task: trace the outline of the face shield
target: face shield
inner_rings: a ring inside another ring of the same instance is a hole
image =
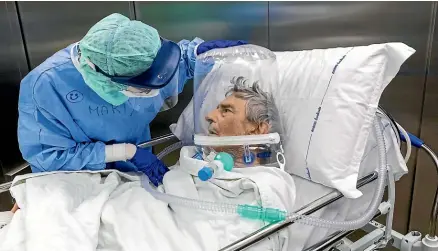
[[[285,161],[282,151],[281,142],[282,129],[275,100],[275,88],[279,81],[278,69],[275,54],[265,48],[253,45],[243,45],[229,48],[212,50],[197,57],[194,79],[194,95],[193,99],[194,113],[194,127],[195,131],[194,142],[198,149],[207,158],[214,158],[218,152],[225,152],[233,156],[235,167],[240,167],[277,164],[284,165]]]
[[[181,56],[181,51],[179,46],[174,42],[161,38],[161,46],[150,67],[145,71],[133,76],[115,76],[107,73],[91,61],[88,56],[79,50],[78,53],[78,59],[84,61],[83,66],[79,66],[87,83],[99,94],[110,103],[114,104],[123,102],[126,99],[121,98],[119,92],[128,97],[141,97],[146,98],[160,95],[164,101],[161,108],[161,112],[167,110],[175,106],[178,102],[179,70],[179,64]],[[127,57],[125,61],[121,60],[126,58],[122,55],[113,55],[114,59],[112,61],[118,61],[110,65],[115,69],[115,65],[120,68],[133,69],[144,67],[139,59],[139,65],[130,61],[132,58]],[[108,62],[105,68],[110,68]],[[90,69],[86,72],[82,69]],[[109,88],[115,86],[120,88]]]

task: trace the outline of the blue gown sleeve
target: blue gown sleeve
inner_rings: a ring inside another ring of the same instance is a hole
[[[66,171],[85,170],[101,170],[105,168],[105,144],[102,142],[92,142],[87,137],[74,122],[68,111],[59,99],[59,95],[54,88],[50,78],[43,74],[33,83],[31,83],[35,80],[24,78],[21,84],[18,108],[19,112],[18,129],[18,138],[20,149],[25,160],[30,163],[33,172],[38,172],[62,170]]]
[[[205,41],[199,38],[195,38],[195,39],[191,41],[187,40],[183,40],[178,43],[181,49],[181,57],[179,67],[178,93],[181,93],[184,87],[185,83],[189,80],[193,78],[195,67],[196,57],[195,50],[198,45]]]

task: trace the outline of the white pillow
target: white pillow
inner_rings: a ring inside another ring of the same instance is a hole
[[[321,184],[337,189],[349,198],[357,198],[363,194],[356,188],[360,164],[379,102],[383,90],[396,75],[404,61],[414,53],[413,49],[401,43],[388,43],[365,46],[276,53],[281,75],[280,91],[277,100],[284,128],[283,141],[287,162],[286,171]]]
[[[282,137],[286,159],[286,171],[329,187],[336,188],[348,198],[356,198],[362,195],[356,187],[360,164],[368,138],[380,97],[384,89],[395,76],[403,62],[413,54],[415,50],[401,43],[388,43],[367,46],[288,52],[276,52],[281,82],[275,92],[277,104],[279,108],[284,129]],[[193,105],[191,100],[176,124],[171,125],[172,132],[181,140],[188,143],[192,142],[193,128]]]

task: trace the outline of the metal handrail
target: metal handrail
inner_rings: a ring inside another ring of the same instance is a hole
[[[22,164],[5,173],[5,176],[9,177],[10,178],[11,178],[17,174],[25,169],[30,167],[30,165],[26,162]]]

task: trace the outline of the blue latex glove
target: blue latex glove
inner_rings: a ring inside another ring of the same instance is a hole
[[[200,55],[210,50],[218,48],[226,48],[231,47],[248,44],[246,41],[240,40],[234,41],[236,40],[213,40],[211,41],[207,41],[202,43],[198,45],[196,53],[198,54],[196,55]]]
[[[148,176],[149,180],[156,186],[162,183],[164,175],[169,170],[164,164],[161,160],[160,160],[152,153],[148,149],[138,148],[134,156],[130,161],[132,163],[139,169],[137,170]]]

